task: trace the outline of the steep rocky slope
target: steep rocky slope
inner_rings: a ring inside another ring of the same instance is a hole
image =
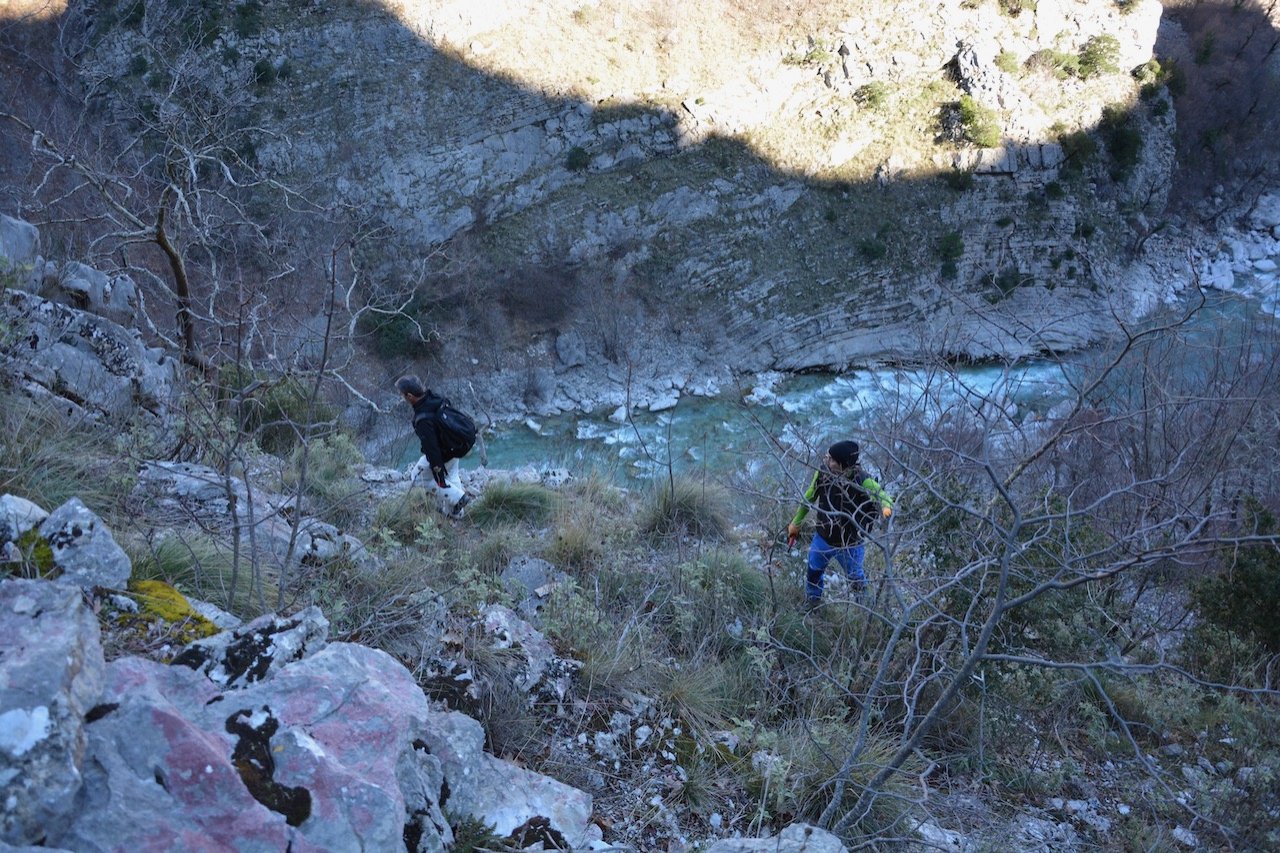
[[[980,357],[1074,348],[1106,333],[1107,313],[1090,309],[1112,294],[1122,315],[1134,305],[1123,275],[1143,212],[1162,209],[1172,165],[1173,115],[1155,69],[1144,101],[1132,73],[1157,52],[1159,3],[1043,2],[1033,5],[954,2],[882,9],[868,4],[813,4],[757,10],[733,2],[677,12],[660,3],[240,4],[225,12],[195,5],[186,19],[124,1],[87,7],[82,73],[90,90],[106,93],[123,113],[163,118],[184,83],[234,92],[234,109],[261,128],[245,155],[296,186],[323,187],[389,226],[391,237],[365,260],[379,286],[412,283],[404,261],[466,236],[475,298],[502,306],[506,317],[470,317],[473,335],[452,334],[475,350],[478,339],[511,338],[507,360],[548,330],[581,329],[593,354],[618,362],[647,360],[627,339],[631,327],[677,343],[679,332],[742,368],[830,367],[930,352]],[[610,328],[602,302],[627,314],[623,331]]]

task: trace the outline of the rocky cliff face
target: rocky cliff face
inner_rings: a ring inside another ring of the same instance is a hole
[[[1108,320],[1092,315],[1100,294],[1112,295],[1122,316],[1132,307],[1131,294],[1118,287],[1144,211],[1162,207],[1172,166],[1173,112],[1157,81],[1140,101],[1133,72],[1157,51],[1160,4],[1056,1],[998,6],[958,1],[884,10],[860,4],[826,4],[777,27],[735,3],[678,12],[640,3],[534,3],[250,4],[219,17],[201,11],[199,45],[174,35],[178,23],[155,9],[125,15],[127,3],[101,4],[88,19],[87,78],[122,104],[164,112],[157,82],[181,73],[243,94],[239,107],[263,127],[251,154],[259,164],[297,185],[330,187],[336,196],[388,224],[396,244],[367,262],[383,280],[405,274],[401,260],[466,236],[474,278],[497,283],[480,295],[506,309],[507,321],[476,320],[466,352],[498,336],[513,343],[504,358],[555,364],[539,334],[579,329],[591,356],[618,363],[647,360],[629,332],[706,352],[745,369],[835,367],[929,352],[970,356],[1018,355],[1080,346],[1106,333]],[[622,333],[602,322],[600,304],[629,315]]]

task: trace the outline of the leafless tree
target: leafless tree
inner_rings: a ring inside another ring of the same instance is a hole
[[[990,386],[974,382],[944,364],[918,371],[919,384],[885,409],[865,433],[871,456],[883,460],[888,482],[900,492],[893,527],[872,534],[873,599],[845,603],[858,635],[829,656],[775,634],[771,642],[797,664],[793,679],[816,691],[843,695],[850,710],[841,751],[830,751],[816,813],[820,823],[847,837],[870,831],[889,837],[912,834],[903,803],[929,808],[928,792],[947,743],[965,742],[981,756],[987,733],[1010,719],[993,711],[993,685],[1034,672],[1074,673],[1156,785],[1170,789],[1178,783],[1152,762],[1122,685],[1126,679],[1163,676],[1273,704],[1280,693],[1272,682],[1211,684],[1184,665],[1173,650],[1195,618],[1189,594],[1194,580],[1212,572],[1231,548],[1280,545],[1275,533],[1252,527],[1240,509],[1248,497],[1276,507],[1274,454],[1264,450],[1280,412],[1275,386],[1280,359],[1273,330],[1229,319],[1193,321],[1197,313],[1212,310],[1198,303],[1179,316],[1131,328],[1099,358],[1062,360],[1056,372],[1068,395],[1048,413],[1026,413],[1015,369]],[[1235,828],[1191,802],[1190,817],[1217,832],[1227,844],[1245,843]]]

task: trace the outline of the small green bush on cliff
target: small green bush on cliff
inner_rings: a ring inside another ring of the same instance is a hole
[[[996,112],[982,105],[969,95],[963,95],[959,102],[959,116],[965,138],[977,147],[988,148],[999,146],[1001,139],[1001,126]]]

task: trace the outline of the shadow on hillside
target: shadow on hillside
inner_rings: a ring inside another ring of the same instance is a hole
[[[221,51],[222,61],[237,69],[246,95],[236,121],[275,123],[286,129],[287,143],[265,135],[241,154],[271,169],[303,172],[313,162],[338,162],[340,172],[323,176],[319,192],[358,183],[373,188],[381,209],[372,215],[397,235],[418,234],[408,257],[460,234],[507,245],[485,273],[518,289],[525,280],[548,285],[547,295],[504,296],[505,310],[552,327],[564,319],[547,276],[548,257],[572,266],[587,257],[615,263],[629,257],[642,239],[659,247],[639,270],[651,281],[678,281],[694,293],[741,290],[763,281],[774,287],[760,311],[784,311],[813,298],[847,305],[868,328],[898,310],[928,316],[938,301],[921,290],[975,289],[994,302],[1027,284],[1075,286],[1093,275],[1080,260],[1094,224],[1062,212],[1058,169],[1088,156],[1086,150],[1057,140],[982,150],[958,144],[954,156],[934,174],[899,174],[886,162],[875,181],[851,182],[780,168],[690,102],[682,115],[633,104],[595,104],[545,93],[471,65],[466,50],[433,44],[429,23],[397,20],[376,3],[310,6],[301,21],[309,36],[280,46],[255,41],[264,23],[260,6],[191,3],[185,15],[158,22],[145,17],[135,0],[117,0],[88,16],[77,4],[57,19],[0,21],[5,68],[4,99],[32,123],[90,137],[96,123],[115,120],[95,97],[82,116],[51,117],[50,103],[25,100],[24,81],[58,79],[57,66],[41,48],[55,33],[61,43],[91,45],[102,27],[149,32],[110,85],[134,89],[142,112],[173,84],[145,55],[145,43],[218,43],[219,34],[237,33]],[[1161,28],[1155,55],[1177,59],[1153,85],[1169,84],[1179,124],[1177,187],[1184,202],[1228,176],[1257,178],[1274,169],[1280,96],[1266,70],[1280,36],[1257,0],[1227,1],[1174,10],[1188,36],[1166,22]],[[1156,94],[1094,128],[1098,158],[1071,192],[1159,218],[1122,186],[1149,116],[1163,97]],[[752,204],[713,207],[713,216],[755,225],[755,243],[690,242],[688,227],[642,236],[624,210],[638,201],[681,208],[666,221],[699,222],[699,204],[723,193],[727,181],[756,189]],[[0,123],[0,150],[6,154],[6,209],[21,216],[41,168],[22,156],[27,141],[8,123]],[[1018,235],[1020,220],[1061,241],[1057,248]],[[606,242],[585,244],[583,219]],[[757,312],[729,331],[749,334]],[[983,205],[966,200],[974,192],[985,193]]]

